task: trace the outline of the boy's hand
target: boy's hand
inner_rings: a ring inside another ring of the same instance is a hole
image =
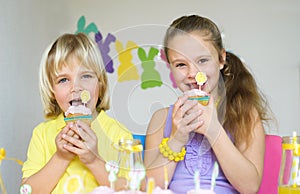
[[[76,156],[74,155],[76,154],[72,153],[66,149],[64,148],[67,146],[74,146],[67,141],[65,139],[66,136],[71,137],[75,135],[74,131],[70,129],[73,127],[74,123],[68,123],[61,131],[56,137],[55,140],[57,150],[56,153],[60,158],[63,158],[70,161]]]
[[[98,140],[96,135],[89,125],[81,121],[76,121],[73,128],[72,126],[71,129],[75,133],[74,137],[66,136],[64,137],[66,141],[73,145],[74,146],[68,146],[70,145],[65,146],[66,149],[71,152],[77,155],[81,161],[83,163],[87,165],[93,162],[99,157],[98,150]],[[78,135],[79,138],[76,138],[75,135]]]

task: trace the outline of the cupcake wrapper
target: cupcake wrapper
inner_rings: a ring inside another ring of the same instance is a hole
[[[67,118],[63,118],[65,119],[63,120],[67,122],[68,121],[74,121],[84,119],[92,119],[92,115],[82,115],[80,116],[76,116]]]
[[[209,100],[209,96],[205,96],[201,97],[190,97],[187,99],[192,100],[204,101],[208,101]]]
[[[200,97],[190,97],[187,99],[192,100],[196,100],[201,104],[205,106],[207,105],[210,97],[208,96],[204,96]]]

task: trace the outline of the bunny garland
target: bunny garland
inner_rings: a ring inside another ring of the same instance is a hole
[[[135,50],[138,46],[132,41],[128,41],[126,47],[127,48],[124,48],[121,42],[117,40],[115,44],[115,47],[118,53],[118,57],[120,62],[120,64],[118,68],[118,81],[121,82],[133,80],[138,80],[139,78],[139,76],[137,68],[131,61],[133,57],[131,53],[134,48]]]
[[[95,33],[95,41],[97,44],[103,59],[103,64],[104,62],[106,72],[110,73],[114,73],[114,62],[109,54],[110,50],[110,44],[115,42],[115,48],[118,53],[118,58],[120,63],[117,70],[118,78],[118,82],[122,82],[141,79],[141,88],[145,89],[162,86],[163,82],[162,82],[160,74],[155,68],[156,62],[155,57],[159,55],[162,57],[157,57],[166,63],[169,69],[169,65],[165,59],[165,57],[160,50],[151,46],[149,50],[147,55],[143,47],[139,47],[134,41],[128,41],[124,49],[122,42],[116,39],[114,35],[109,32],[105,39],[98,29],[94,22],[87,24],[84,16],[81,16],[77,23],[77,31],[74,33],[83,33],[88,34],[92,32]],[[132,61],[134,56],[132,52],[137,49],[138,58],[141,60],[141,66],[143,71],[140,77],[137,66]],[[177,88],[174,78],[172,78],[172,74],[170,72],[170,78],[172,82],[172,87]]]
[[[155,59],[154,61],[155,56],[159,53],[159,50],[155,48],[152,47],[149,49],[149,53],[147,57],[145,50],[143,48],[139,47],[138,50],[138,55],[141,61],[142,61],[141,65],[144,70],[142,74],[142,86],[141,84],[142,89],[150,88],[152,87],[161,86],[162,84],[161,78],[160,75],[156,69],[155,71]]]

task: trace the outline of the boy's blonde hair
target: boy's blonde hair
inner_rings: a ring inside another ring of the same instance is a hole
[[[46,118],[54,118],[63,112],[55,100],[53,89],[54,78],[57,76],[59,70],[65,65],[67,60],[70,55],[75,56],[80,62],[80,64],[87,68],[92,69],[96,74],[98,79],[99,85],[99,95],[97,104],[96,109],[98,112],[109,109],[109,103],[108,84],[106,72],[100,52],[98,48],[93,41],[86,35],[82,33],[76,34],[65,34],[61,36],[52,44],[48,47],[44,53],[40,63],[39,82],[39,86],[44,113]]]

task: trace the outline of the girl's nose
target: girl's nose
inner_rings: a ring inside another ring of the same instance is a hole
[[[198,71],[199,72],[200,71],[196,65],[192,64],[190,64],[189,67],[188,72],[188,76],[189,78],[193,78],[194,79]]]

